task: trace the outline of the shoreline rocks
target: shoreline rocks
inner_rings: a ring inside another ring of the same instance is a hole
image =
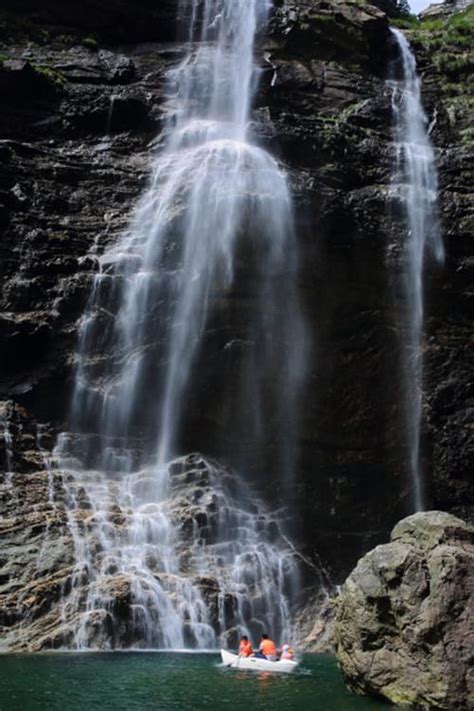
[[[452,710],[471,709],[474,705],[474,676],[473,672],[474,624],[472,615],[474,603],[474,528],[452,515],[437,510],[412,515],[399,522],[392,531],[390,543],[378,546],[363,557],[346,581],[337,603],[336,630],[336,654],[346,683],[353,692],[382,697],[394,703],[409,704],[419,708]]]

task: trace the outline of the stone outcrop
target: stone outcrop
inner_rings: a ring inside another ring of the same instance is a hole
[[[433,20],[444,19],[453,14],[461,12],[468,8],[472,4],[472,0],[445,0],[442,2],[431,4],[419,13],[419,17],[423,20]]]
[[[296,56],[314,59],[316,55],[323,57],[327,60],[356,62],[370,66],[373,60],[386,54],[388,22],[385,14],[369,3],[358,3],[351,0],[333,0],[329,3],[325,0],[284,0],[280,3],[275,3],[276,9],[272,19],[274,37],[285,37],[285,48]]]
[[[474,704],[474,681],[472,662],[474,643],[474,529],[456,517],[443,512],[433,511],[411,515],[398,523],[392,531],[390,543],[378,546],[362,558],[345,583],[337,603],[336,652],[345,681],[352,690],[384,697],[392,702],[430,709],[471,709]]]
[[[207,622],[217,635],[224,631],[229,645],[236,646],[243,615],[246,624],[261,633],[265,609],[260,599],[270,573],[264,547],[272,555],[284,551],[280,563],[288,574],[293,570],[291,560],[296,554],[281,533],[282,516],[277,519],[263,508],[250,489],[244,490],[231,470],[195,454],[175,460],[169,466],[170,492],[166,503],[133,509],[116,495],[112,483],[109,498],[103,506],[89,496],[81,478],[57,469],[45,453],[49,432],[32,435],[25,411],[18,408],[10,414],[12,443],[21,429],[30,448],[22,452],[29,473],[11,474],[1,492],[2,518],[0,525],[2,552],[0,560],[0,651],[31,652],[61,648],[82,648],[109,649],[133,647],[163,646],[156,607],[161,599],[152,592],[165,590],[172,600],[188,584],[195,592],[197,604],[204,601],[208,611]],[[116,547],[135,545],[140,525],[159,526],[163,510],[173,527],[175,550],[172,563],[163,564],[161,548],[150,532],[141,543],[147,550],[146,561],[140,560],[141,549],[132,564],[127,566]],[[148,490],[153,491],[154,471],[143,470],[134,482],[133,491],[135,499],[153,500]],[[237,549],[243,571],[239,584],[229,584],[238,571],[228,569],[232,549]],[[193,647],[196,643],[192,622],[186,622],[184,632],[184,643]],[[277,621],[277,600],[272,600],[271,619]],[[143,619],[140,614],[147,595],[150,609]],[[239,545],[239,527],[246,527],[246,540]],[[8,456],[8,466],[20,465],[18,452],[14,461]],[[239,605],[245,588],[245,606]],[[35,461],[37,471],[30,471]]]

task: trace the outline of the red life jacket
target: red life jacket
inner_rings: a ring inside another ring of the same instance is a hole
[[[271,640],[267,639],[263,639],[260,644],[260,649],[263,654],[268,657],[271,657],[276,655],[276,650],[275,643]]]
[[[239,647],[239,652],[242,656],[247,657],[251,656],[253,652],[251,644],[249,641],[241,641]]]

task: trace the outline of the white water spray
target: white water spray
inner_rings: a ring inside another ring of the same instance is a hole
[[[434,153],[428,131],[428,121],[421,102],[421,80],[417,73],[416,60],[403,33],[396,29],[391,29],[400,54],[401,66],[401,79],[390,79],[394,123],[394,137],[396,156],[393,184],[399,189],[407,226],[403,292],[406,302],[406,313],[404,326],[406,333],[403,349],[403,379],[406,433],[410,459],[409,464],[413,488],[413,502],[415,510],[419,511],[425,509],[423,479],[420,458],[420,436],[422,412],[423,363],[422,358],[423,320],[423,270],[426,253],[431,253],[439,263],[445,258],[438,217],[438,180]]]
[[[259,633],[268,626],[276,636],[287,634],[296,569],[294,554],[281,535],[279,522],[236,477],[197,457],[168,464],[180,452],[179,429],[185,411],[192,370],[217,302],[237,287],[237,250],[244,244],[252,255],[253,304],[247,315],[247,356],[235,378],[240,391],[233,404],[235,422],[248,421],[265,442],[264,398],[271,394],[272,416],[282,421],[280,460],[285,471],[291,468],[297,397],[304,369],[304,328],[294,284],[296,257],[291,201],[284,173],[273,158],[250,141],[248,123],[258,72],[253,59],[255,36],[264,27],[269,5],[266,0],[190,0],[181,4],[192,15],[188,56],[169,76],[169,118],[165,148],[156,155],[151,181],[123,238],[103,258],[81,326],[69,433],[61,434],[56,451],[65,475],[65,493],[69,508],[69,527],[75,543],[76,566],[62,604],[63,621],[73,629],[71,645],[77,647],[210,648],[225,634]]]
[[[5,466],[4,482],[8,488],[12,488],[12,483],[13,471],[12,467],[13,457],[13,438],[10,429],[8,419],[8,414],[5,407],[5,411],[0,414],[0,426],[2,430],[0,435],[3,439],[4,448]]]

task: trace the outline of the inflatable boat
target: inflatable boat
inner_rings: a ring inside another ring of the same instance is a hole
[[[237,669],[284,673],[293,673],[298,666],[298,661],[288,660],[272,661],[257,657],[242,657],[234,653],[229,652],[225,650],[221,650],[222,661],[225,666]]]

